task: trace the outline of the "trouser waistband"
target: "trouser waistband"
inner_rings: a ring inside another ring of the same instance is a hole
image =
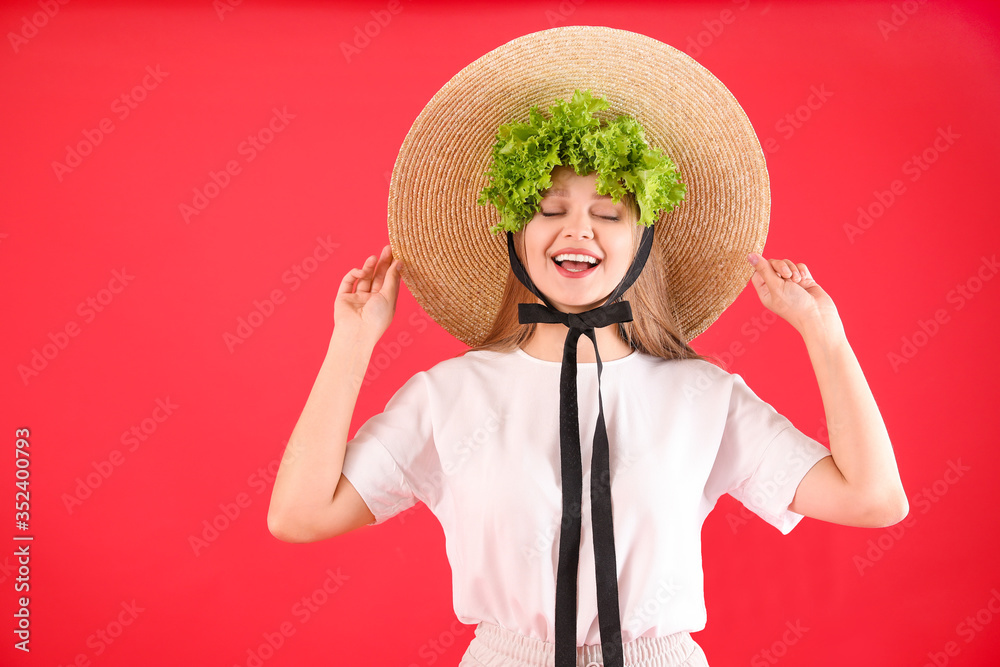
[[[520,634],[487,622],[480,622],[475,631],[476,641],[491,652],[506,659],[528,665],[543,667],[554,665],[555,648],[554,644]],[[640,637],[623,645],[623,656],[626,665],[656,666],[682,664],[698,650],[697,645],[688,632],[680,632],[671,635],[653,638]],[[603,665],[601,646],[597,644],[577,647],[577,662],[579,667],[587,667],[591,665]]]

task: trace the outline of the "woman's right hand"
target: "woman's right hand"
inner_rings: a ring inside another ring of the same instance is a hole
[[[392,258],[390,245],[386,245],[379,256],[369,256],[361,268],[354,268],[344,276],[337,293],[334,309],[335,326],[342,326],[354,328],[360,333],[372,336],[375,341],[388,329],[394,315],[400,279],[400,261]]]

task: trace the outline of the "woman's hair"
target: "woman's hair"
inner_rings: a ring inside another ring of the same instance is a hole
[[[621,300],[630,302],[633,321],[618,324],[618,335],[633,348],[650,355],[668,359],[698,359],[715,362],[697,353],[680,334],[668,298],[664,251],[662,245],[654,241],[647,261],[638,278],[621,296]],[[519,324],[517,303],[542,303],[539,299],[524,286],[509,268],[499,309],[491,328],[482,342],[466,352],[485,350],[509,352],[519,347],[534,334],[536,324]],[[623,197],[633,230],[632,256],[636,253],[643,228],[633,222],[638,219],[639,210],[633,194],[628,193]],[[526,267],[523,228],[514,235],[515,250]]]

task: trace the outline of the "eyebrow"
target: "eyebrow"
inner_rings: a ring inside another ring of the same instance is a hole
[[[553,188],[546,191],[543,196],[568,196],[568,191],[561,189],[557,188]],[[592,196],[592,199],[612,199],[611,195],[602,195],[595,192]]]

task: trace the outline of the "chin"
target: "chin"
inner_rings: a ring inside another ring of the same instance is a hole
[[[600,298],[588,300],[582,299],[569,299],[563,300],[561,299],[554,301],[549,297],[549,293],[542,291],[559,310],[568,311],[572,310],[579,311],[584,311],[599,307],[606,301],[606,295]]]

